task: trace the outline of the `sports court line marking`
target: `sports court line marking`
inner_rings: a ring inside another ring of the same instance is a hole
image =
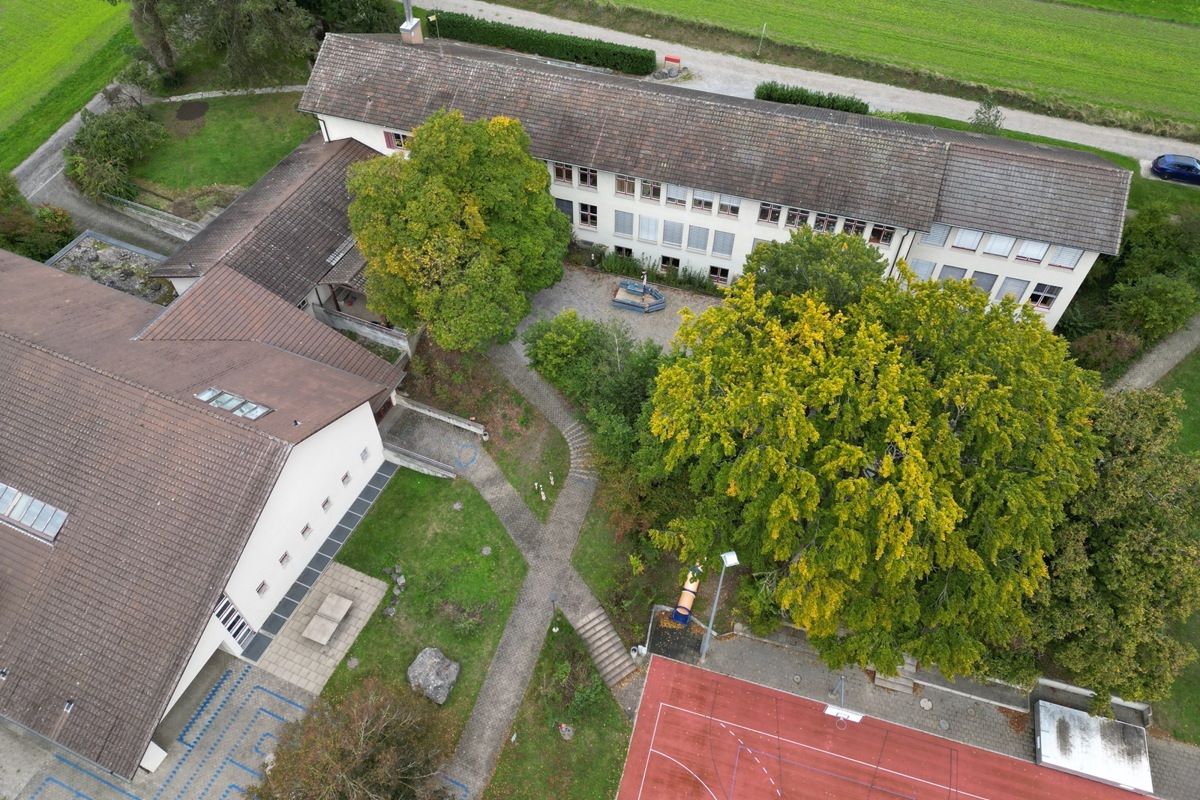
[[[803,750],[820,753],[868,768],[874,767],[872,763],[844,755],[831,752],[812,745],[797,741],[732,721],[660,701],[651,742],[650,750],[654,751],[654,743],[657,737],[658,723],[664,708],[676,710],[689,715],[739,728],[757,735],[787,743]],[[952,787],[882,767],[883,772],[935,788],[953,792],[962,797],[976,798],[976,800],[994,800],[988,797],[960,790],[956,790]],[[953,752],[956,748],[946,747]],[[643,774],[643,786],[645,775]]]
[[[719,800],[715,794],[701,778],[689,768],[681,762],[669,755],[651,747],[648,752],[653,755],[659,755],[671,761],[685,770],[705,789],[714,800]]]
[[[835,778],[846,783],[866,788],[872,792],[879,792],[894,797],[902,798],[906,800],[916,800],[915,795],[907,795],[900,792],[882,787],[876,785],[874,773],[870,782],[860,780],[826,769],[822,769],[794,759],[785,758],[781,755],[771,755],[764,750],[760,751],[765,757],[778,759],[781,764],[787,764],[799,767],[808,772]],[[748,747],[740,747],[738,758],[740,758],[740,752],[744,750],[753,754],[753,750]],[[903,776],[914,781],[920,780],[909,776]],[[774,780],[768,777],[772,785],[776,785]],[[777,788],[776,793],[781,796],[781,792]],[[736,788],[736,779],[733,786]]]

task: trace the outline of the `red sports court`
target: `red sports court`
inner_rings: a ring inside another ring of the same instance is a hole
[[[856,723],[826,715],[823,704],[656,656],[652,660],[617,800],[738,800],[834,798],[849,800],[1130,800],[1141,795],[867,717]]]

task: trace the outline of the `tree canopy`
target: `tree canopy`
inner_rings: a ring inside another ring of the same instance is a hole
[[[259,784],[246,789],[251,800],[289,800],[296,797],[311,800],[376,800],[380,798],[416,798],[422,796],[422,786],[435,772],[435,755],[429,742],[427,721],[416,705],[421,701],[403,685],[396,687],[370,677],[334,704],[322,696],[303,718],[288,723],[281,732],[273,764]]]
[[[1196,540],[1200,513],[1200,460],[1174,450],[1180,428],[1181,398],[1152,390],[1108,394],[1096,414],[1095,431],[1107,439],[1096,463],[1098,481],[1069,502],[1067,519],[1055,530],[1056,553],[1050,564],[1051,579],[1035,599],[1036,643],[1059,666],[1069,671],[1076,681],[1095,690],[1105,702],[1111,692],[1129,700],[1154,700],[1165,696],[1179,670],[1197,657],[1193,648],[1173,636],[1174,627],[1200,608],[1200,541]]]
[[[1053,549],[1052,531],[1068,499],[1091,482],[1100,442],[1091,425],[1100,394],[1093,375],[1068,361],[1065,344],[1048,331],[1036,313],[1009,300],[994,306],[969,284],[883,281],[865,288],[860,301],[837,313],[812,293],[780,299],[757,291],[751,275],[732,286],[724,304],[685,318],[675,341],[675,359],[658,374],[649,431],[661,444],[661,469],[668,475],[685,472],[700,502],[653,535],[659,545],[678,552],[686,564],[731,547],[756,571],[778,570],[776,598],[830,664],[858,663],[893,672],[907,652],[952,674],[968,674],[981,667],[989,651],[1030,636],[1027,602],[1046,578],[1045,558]]]
[[[744,274],[753,274],[758,293],[770,292],[777,298],[813,291],[818,293],[824,303],[834,310],[841,310],[858,301],[866,287],[879,282],[887,265],[886,259],[860,236],[822,234],[805,226],[794,231],[787,242],[766,241],[758,244],[747,259]]]
[[[400,155],[361,162],[350,169],[349,188],[354,197],[349,210],[351,227],[367,263],[367,293],[371,310],[398,324],[425,323],[435,343],[450,350],[475,350],[515,337],[517,325],[530,309],[528,295],[551,285],[562,277],[562,262],[570,237],[570,221],[556,209],[548,190],[549,174],[544,163],[529,155],[529,139],[518,120],[502,117],[465,123],[460,113],[440,111],[414,131],[408,141],[409,158]]]

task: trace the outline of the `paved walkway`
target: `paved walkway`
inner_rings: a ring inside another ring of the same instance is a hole
[[[819,91],[854,95],[867,102],[876,111],[910,111],[968,121],[977,106],[976,102],[845,77],[777,65],[693,48],[646,36],[637,36],[599,27],[476,0],[442,0],[438,8],[526,27],[581,36],[654,49],[660,59],[667,54],[678,55],[693,74],[692,78],[676,83],[680,87],[751,98],[758,83],[771,80]],[[1191,153],[1198,148],[1195,144],[1004,108],[1006,128],[1089,145],[1136,158],[1143,163],[1143,172],[1154,157],[1167,152]]]
[[[1141,356],[1125,374],[1112,385],[1114,390],[1142,389],[1152,387],[1200,345],[1200,315],[1195,315],[1185,327],[1167,337]]]

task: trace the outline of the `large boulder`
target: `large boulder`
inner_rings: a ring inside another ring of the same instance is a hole
[[[460,664],[446,657],[438,648],[429,647],[421,651],[407,671],[408,679],[413,690],[420,689],[426,697],[439,704],[444,704],[457,679],[460,669]]]

